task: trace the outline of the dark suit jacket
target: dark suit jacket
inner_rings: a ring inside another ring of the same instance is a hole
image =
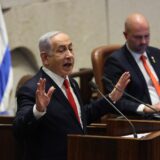
[[[83,130],[81,127],[68,101],[61,90],[51,78],[41,69],[31,80],[30,80],[22,87],[19,90],[17,94],[17,99],[18,107],[16,117],[13,126],[15,135],[20,141],[24,141],[25,147],[25,160],[67,160],[67,134],[84,134],[86,131],[86,125],[92,122],[101,116],[108,112],[108,108],[106,104],[105,100],[101,99],[87,106],[83,106],[79,93],[79,89],[77,84],[72,78],[70,81],[72,87],[78,99],[81,106],[81,114],[83,126]],[[43,116],[40,119],[36,120],[33,114],[33,107],[35,103],[35,94],[37,86],[37,82],[39,81],[40,77],[46,78],[46,91],[48,91],[49,87],[53,85],[56,89],[52,96],[51,102],[49,104],[47,108],[47,113]]]
[[[146,82],[136,62],[129,51],[128,50],[126,46],[124,45],[121,49],[115,52],[106,60],[105,65],[104,72],[104,76],[112,80],[115,85],[118,80],[118,79],[125,71],[129,71],[131,75],[131,81],[128,85],[125,91],[134,96],[145,103],[150,104],[151,104],[151,101]],[[123,96],[123,98],[118,102],[118,106],[121,111],[127,114],[138,114],[136,113],[137,107],[141,104],[134,100],[125,96]],[[156,48],[150,47],[148,47],[146,51],[150,61],[159,79],[160,79],[160,50]],[[107,92],[112,88],[110,83],[109,85],[109,83],[105,81]],[[154,56],[154,61],[153,59]]]

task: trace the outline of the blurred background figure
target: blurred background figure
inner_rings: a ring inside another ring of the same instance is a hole
[[[114,82],[112,83],[116,83],[118,79],[123,72],[128,71],[131,75],[131,83],[126,87],[126,92],[140,100],[145,103],[144,104],[136,101],[134,99],[124,95],[122,99],[118,103],[119,109],[129,115],[140,115],[149,117],[147,113],[151,113],[156,112],[145,105],[148,104],[153,108],[159,112],[160,110],[160,82],[159,84],[160,78],[160,50],[157,48],[149,46],[150,36],[150,27],[148,22],[146,18],[141,14],[137,13],[132,13],[134,14],[129,15],[126,20],[124,26],[124,36],[126,40],[125,44],[122,48],[115,52],[107,59],[105,63],[105,67],[104,76],[108,78]],[[105,81],[108,92],[112,89],[111,84]]]

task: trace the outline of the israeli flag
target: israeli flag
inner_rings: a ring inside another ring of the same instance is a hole
[[[10,102],[13,80],[13,75],[11,61],[10,49],[9,48],[7,34],[6,29],[2,12],[1,5],[0,6],[0,115],[5,114],[9,114],[10,106],[9,102]]]

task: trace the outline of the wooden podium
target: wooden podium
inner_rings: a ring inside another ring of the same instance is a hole
[[[136,129],[137,133],[149,133],[148,135],[141,138],[131,138],[121,137],[124,135],[132,134],[132,130],[130,126],[127,121],[123,120],[115,119],[108,119],[105,124],[93,124],[88,127],[88,131],[87,135],[68,135],[68,160],[160,160],[160,121],[134,120],[130,120],[134,125]],[[12,128],[12,124],[14,117],[0,117],[0,160],[21,160],[23,153],[23,148],[17,145],[14,138]]]
[[[133,134],[132,129],[126,120],[123,120],[111,119],[106,121],[106,128],[97,127],[98,125],[95,127],[91,127],[89,133],[90,134],[84,135],[68,135],[68,160],[160,160],[160,123],[159,121],[137,120],[131,120],[135,127],[137,134],[140,133],[149,133],[145,136],[140,138],[133,138],[121,137],[129,134]],[[96,135],[96,131],[98,134],[103,133],[100,135]],[[94,128],[92,132],[92,128]],[[101,130],[101,132],[98,131]]]
[[[22,148],[19,148],[18,144],[16,142],[13,134],[12,125],[14,118],[15,117],[0,116],[0,160],[22,160]]]

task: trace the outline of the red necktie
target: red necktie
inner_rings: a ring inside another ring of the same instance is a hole
[[[146,62],[146,58],[143,54],[140,58],[142,60],[144,67],[146,70],[149,76],[150,77],[153,84],[156,90],[156,91],[160,97],[160,86],[154,75],[151,71],[147,63]]]
[[[68,99],[68,100],[70,103],[72,107],[72,109],[73,109],[76,116],[79,122],[80,122],[80,119],[78,113],[77,107],[74,99],[70,89],[70,85],[68,80],[66,78],[64,81],[64,84],[66,92]]]

